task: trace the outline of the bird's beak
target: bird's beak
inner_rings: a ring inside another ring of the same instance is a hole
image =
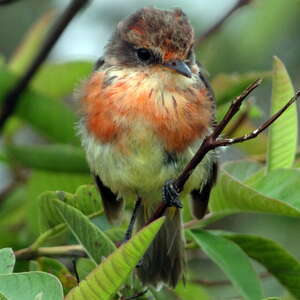
[[[166,62],[162,65],[164,66],[174,70],[179,73],[189,78],[193,77],[192,76],[192,73],[190,69],[187,65],[187,64],[180,60],[174,60]]]

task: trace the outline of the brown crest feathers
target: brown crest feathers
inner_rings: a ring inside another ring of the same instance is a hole
[[[142,8],[118,24],[118,31],[122,39],[139,47],[153,49],[162,52],[164,59],[185,58],[194,41],[194,34],[193,29],[187,17],[181,9],[177,8],[171,11],[162,10],[150,7]]]

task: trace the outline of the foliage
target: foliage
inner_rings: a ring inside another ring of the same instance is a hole
[[[92,182],[74,125],[77,121],[75,103],[66,100],[72,95],[74,88],[91,72],[92,62],[74,61],[60,64],[46,63],[23,95],[18,109],[4,129],[0,155],[0,163],[11,171],[12,180],[16,183],[13,190],[0,197],[0,299],[45,299],[110,299],[123,299],[141,292],[144,288],[134,274],[134,270],[164,221],[162,217],[136,233],[131,240],[119,247],[132,209],[132,203],[127,203],[124,220],[112,227],[105,218],[99,194]],[[212,284],[225,274],[234,296],[249,300],[274,299],[266,289],[261,273],[264,269],[283,286],[281,292],[287,291],[296,299],[300,299],[300,260],[290,253],[293,249],[258,234],[244,234],[226,231],[226,222],[240,218],[250,213],[253,221],[260,214],[282,216],[292,224],[300,219],[300,175],[297,148],[297,118],[295,104],[272,127],[268,136],[263,135],[252,141],[234,147],[243,153],[243,159],[225,163],[220,166],[220,175],[212,193],[209,206],[210,212],[203,220],[193,220],[188,211],[184,211],[185,221],[186,250],[188,254],[186,285],[181,282],[173,290],[163,287],[159,292],[151,288],[140,299],[213,299],[214,292],[209,283],[210,279],[206,277],[206,265],[202,258],[204,253],[217,268]],[[219,74],[212,78],[212,84],[217,96],[218,109],[217,118],[220,119],[228,107],[230,100],[236,96],[251,82],[259,76],[272,79],[271,112],[277,111],[295,92],[286,68],[279,58],[274,57],[272,72],[250,72],[242,74]],[[9,62],[0,61],[0,100],[15,82],[34,54],[48,29],[52,16],[48,15],[41,20],[29,34],[17,52]],[[241,110],[247,117],[232,134],[236,136],[255,128],[254,121],[262,114],[256,104],[250,101],[249,107],[243,106]],[[211,225],[224,231],[210,230]]]

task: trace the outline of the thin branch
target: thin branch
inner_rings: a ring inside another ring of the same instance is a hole
[[[233,101],[230,107],[224,117],[220,122],[214,129],[212,133],[204,138],[203,142],[194,156],[184,169],[180,175],[173,181],[173,187],[176,191],[178,193],[182,192],[185,184],[195,169],[209,151],[222,146],[228,146],[236,143],[240,143],[254,138],[266,129],[281,116],[283,112],[287,110],[289,106],[295,102],[300,96],[300,91],[297,92],[294,97],[291,98],[284,107],[283,107],[275,114],[256,129],[250,133],[238,138],[218,138],[224,129],[230,121],[238,111],[242,103],[246,98],[254,89],[260,85],[261,80],[257,80],[244,90],[245,91]],[[147,224],[153,221],[158,218],[164,214],[167,208],[166,202],[162,201],[152,216],[147,223]]]
[[[15,255],[17,259],[22,260],[30,260],[39,257],[43,256],[52,257],[86,257],[86,254],[81,245],[68,245],[66,246],[46,247],[42,247],[35,250],[31,248],[26,248],[15,251]]]
[[[8,119],[14,112],[16,108],[20,98],[21,93],[25,90],[29,83],[49,54],[56,42],[70,22],[73,18],[90,0],[72,0],[70,4],[66,9],[61,16],[54,25],[52,29],[32,63],[27,70],[14,87],[10,90],[8,92],[4,98],[2,108],[0,114],[0,130],[2,130],[5,123]]]
[[[247,5],[251,3],[253,1],[251,0],[239,0],[221,19],[207,30],[207,31],[200,35],[200,37],[195,41],[195,45],[196,49],[198,47],[206,40],[218,31],[219,31],[222,26],[225,22],[231,15],[242,7]]]

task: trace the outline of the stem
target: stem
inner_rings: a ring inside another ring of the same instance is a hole
[[[9,118],[14,112],[20,100],[20,95],[26,88],[31,80],[47,57],[58,39],[61,35],[67,26],[76,14],[87,4],[89,0],[72,0],[70,4],[66,9],[61,16],[54,25],[52,29],[32,63],[27,70],[14,87],[10,90],[8,92],[4,98],[3,103],[2,109],[0,113],[0,130],[2,130],[6,122]]]

